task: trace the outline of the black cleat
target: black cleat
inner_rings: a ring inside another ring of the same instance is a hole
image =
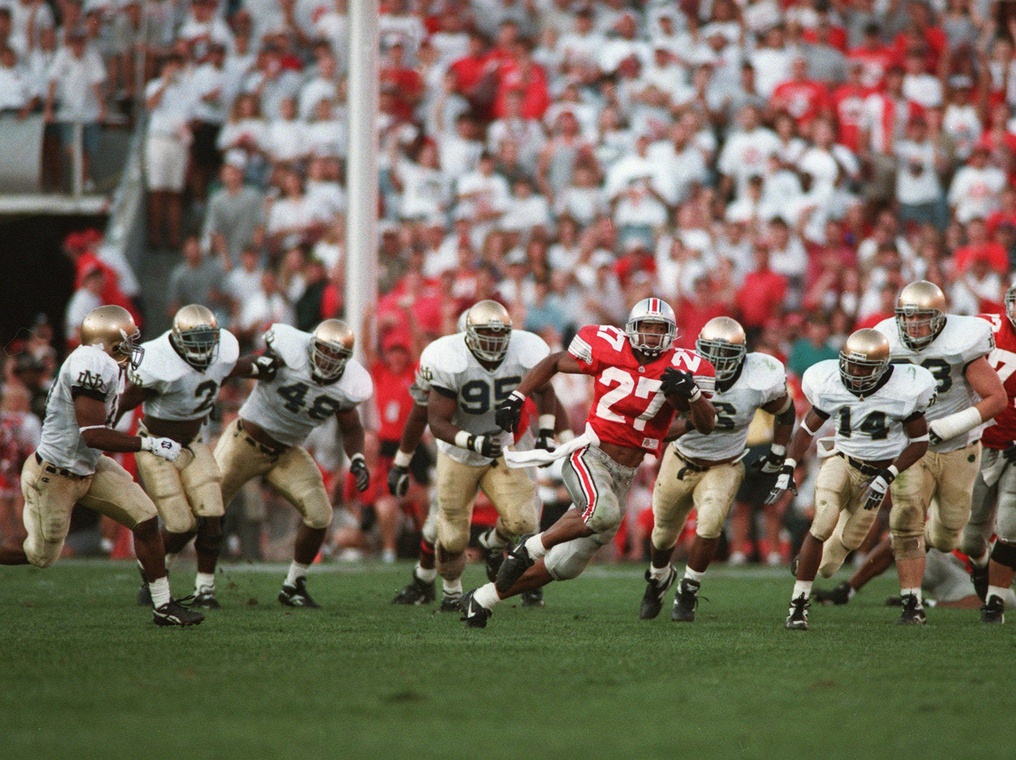
[[[901,597],[903,609],[900,618],[895,621],[897,625],[924,625],[926,622],[926,615],[923,607],[919,602],[916,596],[911,593]]]
[[[500,568],[495,581],[496,588],[500,594],[506,594],[522,576],[528,568],[532,567],[535,563],[525,545],[526,541],[534,534],[524,534],[516,545],[509,551]]]
[[[460,600],[460,610],[462,614],[460,620],[466,623],[467,627],[474,628],[485,628],[488,620],[492,614],[491,610],[485,608],[474,600],[475,588],[466,593]]]
[[[698,593],[701,583],[685,578],[679,582],[672,613],[672,620],[676,622],[694,622],[695,614],[698,602]]]
[[[986,563],[984,567],[979,567],[971,561],[971,579],[977,595],[982,601],[986,601],[989,583],[989,567]]]
[[[391,601],[391,604],[418,606],[425,604],[432,603],[436,597],[434,581],[427,582],[420,579],[414,572],[411,583],[401,589]]]
[[[980,609],[981,613],[981,622],[988,624],[1004,624],[1004,603],[1002,599],[995,595],[991,595]]]
[[[284,584],[278,595],[278,599],[280,603],[286,606],[313,609],[321,608],[309,594],[306,588],[306,578],[299,578],[296,582],[295,586]]]
[[[526,607],[545,607],[543,588],[540,587],[521,593],[521,606]]]
[[[645,576],[647,584],[642,600],[640,608],[639,618],[644,620],[655,619],[660,613],[665,595],[676,579],[677,574],[673,566],[668,565],[668,575],[661,581],[657,581],[652,578],[650,570],[646,569]]]
[[[153,622],[158,626],[176,626],[183,627],[200,624],[204,619],[203,614],[183,606],[175,600],[171,600],[166,604],[153,610]]]
[[[802,593],[799,597],[792,599],[786,621],[786,628],[789,630],[800,630],[804,631],[808,630],[808,611],[810,603],[807,597]]]
[[[220,609],[221,606],[215,595],[214,590],[203,588],[195,593],[192,600],[189,604],[190,608],[213,609]]]
[[[439,611],[443,613],[456,612],[460,612],[462,609],[461,605],[463,600],[463,597],[461,593],[452,593],[444,592]]]
[[[480,536],[479,542],[484,554],[487,578],[492,582],[496,579],[501,566],[505,558],[505,548],[490,546],[489,539],[495,537],[495,528],[492,528]]]
[[[844,581],[832,589],[828,590],[820,589],[814,589],[812,596],[817,602],[826,605],[844,605],[848,603],[851,597],[850,593],[851,589],[849,582]]]

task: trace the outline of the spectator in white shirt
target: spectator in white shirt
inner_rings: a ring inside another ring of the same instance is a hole
[[[721,197],[728,198],[734,189],[736,195],[740,195],[750,177],[754,175],[763,175],[768,171],[768,158],[777,153],[781,147],[779,139],[772,131],[762,126],[759,109],[751,104],[743,107],[738,117],[741,130],[729,136],[720,154],[717,167],[722,176],[720,187]]]
[[[312,118],[321,100],[338,102],[341,96],[337,71],[336,60],[326,46],[325,49],[317,48],[317,72],[316,76],[304,83],[300,90],[298,111],[300,118],[306,121]]]
[[[583,226],[591,224],[596,218],[605,214],[609,208],[600,185],[594,166],[589,162],[580,162],[575,166],[572,183],[562,190],[557,196],[555,203],[555,212],[559,215],[566,215]]]
[[[936,143],[928,138],[926,121],[923,116],[914,116],[908,123],[904,139],[897,142],[896,147],[898,166],[895,192],[899,205],[899,219],[901,223],[933,224],[942,233],[948,221],[948,213],[938,172],[943,163],[937,152]]]
[[[989,150],[985,145],[978,145],[974,150],[968,164],[960,168],[954,176],[948,194],[948,203],[953,210],[957,220],[964,224],[974,217],[985,217],[998,208],[1001,191],[1006,184],[1005,172],[988,164]]]
[[[419,149],[415,162],[400,154],[391,161],[391,179],[396,190],[401,192],[399,215],[403,220],[420,220],[434,217],[446,213],[450,199],[450,182],[439,166],[437,147],[430,141],[426,141]],[[393,150],[397,148],[397,143],[392,141]]]
[[[19,118],[23,118],[27,115],[32,99],[30,92],[30,83],[18,65],[17,54],[9,47],[2,47],[0,51],[0,112],[15,113]]]
[[[532,181],[524,177],[517,177],[512,184],[513,194],[507,204],[506,212],[499,222],[500,228],[513,234],[513,243],[518,243],[523,234],[529,235],[541,230],[544,237],[548,236],[553,226],[549,204],[545,196],[535,193]]]
[[[269,121],[264,138],[264,149],[271,164],[278,166],[282,165],[293,166],[309,157],[310,149],[306,135],[306,124],[299,119],[296,99],[292,97],[282,99],[278,115]]]
[[[484,151],[480,157],[476,170],[463,174],[457,182],[457,205],[466,211],[474,223],[474,234],[484,238],[494,222],[501,218],[507,209],[510,196],[510,190],[507,180],[495,171],[495,163],[492,155]],[[442,159],[442,168],[446,168]]]
[[[692,142],[692,136],[686,122],[680,121],[670,128],[669,139],[652,144],[647,151],[647,157],[655,170],[656,184],[669,206],[674,207],[689,199],[696,188],[708,180],[708,170],[702,153]]]

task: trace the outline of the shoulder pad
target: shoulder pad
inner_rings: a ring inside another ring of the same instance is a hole
[[[532,367],[545,358],[550,354],[549,346],[539,335],[525,330],[513,330],[511,335],[510,346],[516,351],[521,363],[527,367]]]
[[[341,382],[341,389],[349,398],[352,403],[359,404],[373,396],[374,390],[373,381],[369,372],[357,361],[352,358],[347,361]]]
[[[767,354],[759,353],[749,353],[745,358],[745,364],[743,374],[747,383],[752,389],[763,391],[778,385],[786,385],[786,370],[783,364],[777,359]]]
[[[119,366],[112,358],[99,348],[92,346],[79,346],[67,359],[67,369],[71,387],[77,387],[105,394],[116,391],[119,378]]]
[[[286,366],[295,370],[306,368],[309,362],[307,349],[310,338],[308,334],[288,325],[277,323],[272,325],[264,335],[265,343]]]
[[[131,373],[131,381],[138,385],[149,387],[157,383],[174,381],[186,373],[188,366],[184,360],[178,355],[170,342],[170,332],[167,331],[158,337],[141,345],[144,350],[144,355],[141,363],[138,368]]]
[[[235,364],[239,357],[239,343],[236,337],[229,331],[223,328],[220,332],[219,361],[228,363]]]
[[[468,365],[467,348],[464,341],[464,332],[439,338],[428,345],[421,354],[420,361],[421,372],[425,366],[432,371],[438,368],[446,373],[456,373],[464,371]]]

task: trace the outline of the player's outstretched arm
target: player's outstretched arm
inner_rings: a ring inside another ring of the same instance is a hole
[[[233,368],[226,378],[252,378],[270,382],[275,378],[278,368],[278,359],[274,354],[267,352],[263,354],[251,354],[240,357]]]
[[[547,392],[550,380],[559,372],[581,374],[583,370],[574,357],[566,351],[559,351],[548,356],[531,369],[516,388],[498,408],[495,416],[496,424],[503,430],[513,433],[517,432],[523,406],[527,397],[531,394],[537,394],[537,404],[542,420],[554,414],[557,404],[555,394]],[[555,424],[550,424],[548,429],[553,429]]]
[[[136,385],[132,382],[128,382],[126,387],[118,402],[118,411],[116,419],[117,422],[128,412],[134,409],[146,400],[155,396],[156,392],[152,389],[147,389]],[[75,406],[77,410],[77,404]]]
[[[765,474],[775,474],[780,472],[785,460],[787,452],[787,446],[790,441],[796,419],[795,407],[788,393],[762,406],[763,410],[774,415],[773,441],[768,452],[757,460],[753,465],[754,469]]]
[[[399,448],[395,455],[388,477],[388,488],[392,496],[401,497],[407,493],[409,485],[409,465],[426,429],[428,422],[428,407],[418,404],[414,404],[409,414],[400,439]]]
[[[357,409],[353,409],[337,412],[336,417],[339,429],[342,435],[343,448],[350,461],[350,471],[354,477],[358,491],[363,492],[369,487],[370,477],[363,452],[364,448],[364,432]]]
[[[168,438],[131,436],[106,425],[106,411],[104,402],[86,395],[78,395],[74,400],[75,414],[83,440],[87,446],[103,451],[112,452],[137,452],[145,450],[170,461],[175,461],[181,450],[180,444]]]
[[[431,431],[436,438],[461,448],[473,451],[493,460],[501,456],[502,446],[497,436],[493,434],[501,431],[476,435],[461,429],[452,422],[457,406],[457,397],[448,389],[432,386],[428,402],[428,421]]]
[[[923,457],[928,448],[929,442],[928,426],[923,412],[904,423],[904,431],[908,437],[909,443],[891,465],[880,472],[870,481],[865,492],[862,496],[862,507],[867,510],[877,509],[881,506],[892,483],[898,475]]]
[[[776,503],[785,491],[790,490],[796,493],[796,485],[794,477],[797,462],[807,451],[815,435],[830,415],[811,407],[794,436],[783,465],[780,470],[776,483],[766,500],[767,504]]]

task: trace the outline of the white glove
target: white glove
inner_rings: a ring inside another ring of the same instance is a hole
[[[173,439],[160,437],[141,437],[141,449],[171,462],[175,462],[180,455],[182,448],[180,444]]]

